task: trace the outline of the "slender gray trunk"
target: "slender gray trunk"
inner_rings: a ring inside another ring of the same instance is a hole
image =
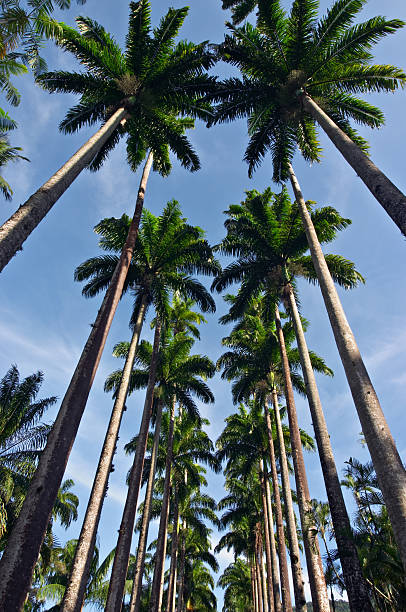
[[[268,513],[270,536],[271,555],[272,563],[272,571],[274,586],[274,603],[276,612],[281,612],[282,608],[281,600],[279,591],[280,585],[278,574],[278,562],[274,530],[274,522],[272,508],[272,504],[270,486],[268,477],[265,474],[265,482],[266,502]]]
[[[280,460],[282,484],[282,488],[285,505],[285,514],[290,554],[290,558],[295,599],[295,605],[297,612],[307,612],[306,599],[304,589],[304,583],[300,558],[300,552],[297,534],[289,476],[289,472],[286,453],[283,433],[279,410],[277,394],[275,388],[272,392],[272,399],[275,417],[276,427],[280,453]]]
[[[268,503],[265,481],[267,482],[269,491],[269,485],[267,476],[264,469],[264,462],[262,458],[260,461],[260,474],[261,494],[263,509],[264,519],[265,553],[266,565],[268,580],[267,584],[268,588],[267,592],[269,609],[272,612],[276,610],[280,612],[281,608],[279,596],[279,585],[276,554],[275,541],[273,529],[273,520],[269,517],[272,512],[272,508]],[[271,530],[273,538],[273,548],[271,541]]]
[[[285,394],[289,423],[290,437],[298,503],[308,572],[314,612],[330,612],[329,600],[318,541],[314,525],[311,502],[303,456],[303,452],[290,374],[290,368],[287,356],[283,332],[278,316],[280,312],[275,312],[276,326],[285,386]]]
[[[120,108],[112,116],[59,170],[22,205],[18,209],[0,228],[0,272],[5,267],[16,253],[21,250],[24,242],[35,228],[42,220],[79,174],[92,160],[120,123],[127,116],[127,112],[124,108]]]
[[[177,490],[175,486],[174,493],[173,524],[172,536],[171,553],[170,569],[168,589],[167,607],[165,612],[174,612],[174,608],[176,589],[176,574],[177,564],[178,542],[178,533],[179,511],[179,502]]]
[[[159,348],[161,329],[161,323],[158,317],[155,328],[153,348],[148,384],[134,461],[131,469],[126,501],[119,531],[119,535],[109,585],[106,607],[107,612],[120,612],[122,605],[129,560],[131,544],[135,520],[138,497],[140,489],[149,428],[152,412],[154,392],[159,355]]]
[[[260,555],[260,562],[261,580],[263,599],[263,608],[264,612],[269,612],[270,608],[269,607],[269,598],[267,592],[267,579],[264,561],[263,557],[262,544],[261,542]],[[274,600],[271,599],[272,605]]]
[[[258,600],[258,608],[259,612],[264,612],[264,604],[262,584],[261,571],[261,566],[262,562],[260,559],[259,549],[258,532],[256,535],[255,553],[256,569],[257,580]]]
[[[302,369],[320,460],[329,503],[336,541],[344,577],[345,584],[350,606],[352,612],[372,612],[373,610],[368,593],[367,585],[364,580],[356,547],[353,540],[351,526],[344,500],[328,431],[304,333],[294,294],[290,283],[287,288],[288,300],[296,335]]]
[[[142,591],[142,582],[144,571],[149,527],[151,516],[152,505],[156,468],[159,446],[163,404],[161,400],[158,400],[156,422],[155,421],[154,443],[151,458],[151,465],[144,502],[144,507],[141,527],[138,544],[133,584],[129,612],[140,612],[141,597]]]
[[[254,557],[254,562],[253,569],[254,577],[255,597],[254,603],[255,605],[255,612],[259,612],[260,607],[259,598],[258,579],[257,570],[257,566],[255,556]]]
[[[264,406],[266,421],[271,471],[275,504],[275,513],[278,542],[279,565],[281,581],[282,605],[283,612],[292,612],[292,607],[290,593],[289,577],[287,563],[285,539],[282,508],[279,489],[279,482],[277,470],[272,430],[272,426],[268,408],[266,402]]]
[[[396,542],[399,548],[404,568],[406,568],[406,473],[375,391],[363,361],[351,328],[347,320],[324,256],[292,166],[290,166],[289,171],[294,192],[304,226],[312,258],[335,339],[368,447],[393,528]]]
[[[168,439],[168,445],[166,459],[164,487],[162,505],[158,535],[156,553],[156,559],[152,587],[150,606],[151,612],[161,612],[162,601],[164,580],[164,567],[166,555],[167,537],[168,524],[170,501],[171,479],[171,473],[173,453],[174,423],[175,425],[175,398],[171,406]]]
[[[130,226],[126,242],[93,326],[64,398],[29,488],[20,513],[9,539],[7,547],[0,562],[0,610],[19,610],[23,604],[30,584],[33,571],[57,495],[58,491],[101,357],[114,315],[120,299],[135,245],[143,205],[146,186],[152,163],[151,152],[144,168],[138,194],[134,216]]]
[[[254,572],[252,563],[250,563],[250,572],[251,582],[252,600],[253,608],[254,612],[257,612],[256,605],[256,598],[255,581]],[[180,612],[179,609],[178,612]]]
[[[177,612],[183,612],[184,604],[184,588],[185,568],[186,546],[186,534],[187,524],[185,518],[182,522],[181,542],[180,553],[179,569],[178,590],[178,599]]]
[[[82,526],[68,583],[61,606],[61,612],[81,612],[87,583],[95,547],[97,532],[107,488],[122,418],[128,393],[128,389],[136,352],[147,306],[147,298],[144,294],[141,302],[121,380],[114,404],[108,428],[99,461],[90,497]]]
[[[380,204],[398,227],[404,236],[406,236],[406,197],[390,180],[371,160],[335,123],[307,94],[302,97],[304,107],[319,124],[333,143]]]

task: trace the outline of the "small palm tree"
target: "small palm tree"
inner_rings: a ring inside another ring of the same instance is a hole
[[[402,70],[390,65],[372,65],[371,49],[379,40],[403,27],[405,23],[397,19],[389,20],[379,16],[354,26],[354,21],[365,3],[357,0],[336,0],[323,18],[318,18],[318,1],[294,0],[289,14],[285,13],[279,0],[258,0],[258,2],[227,2],[227,6],[237,3],[240,8],[252,9],[258,4],[258,24],[256,28],[248,24],[239,28],[229,25],[232,32],[218,48],[220,58],[241,70],[244,79],[230,78],[218,89],[217,100],[221,102],[216,116],[211,122],[232,120],[239,117],[247,117],[250,139],[245,155],[251,175],[267,152],[271,151],[275,181],[288,180],[289,166],[297,147],[308,161],[320,161],[320,148],[314,123],[319,124],[403,233],[406,234],[406,197],[366,155],[368,146],[351,125],[350,120],[375,128],[384,123],[382,111],[356,96],[371,92],[392,92],[405,85],[406,75]]]
[[[238,557],[235,562],[226,567],[219,579],[217,585],[224,589],[224,603],[223,612],[253,612],[253,602],[250,597],[251,589],[251,584],[250,569],[248,564],[242,557]]]
[[[16,161],[20,159],[27,161],[30,161],[25,157],[20,154],[22,147],[14,147],[10,145],[8,135],[0,131],[0,171],[2,172],[4,167],[10,162]],[[0,190],[6,200],[10,200],[13,194],[13,190],[7,181],[0,175]],[[5,115],[3,112],[3,117]]]

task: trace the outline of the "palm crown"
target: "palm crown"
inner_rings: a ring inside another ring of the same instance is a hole
[[[199,159],[183,132],[186,127],[193,127],[193,117],[206,118],[207,104],[198,100],[211,90],[215,79],[204,72],[214,64],[214,54],[209,51],[206,43],[196,44],[184,40],[175,44],[175,39],[188,13],[188,8],[170,9],[157,28],[152,31],[150,15],[150,2],[144,0],[130,3],[129,28],[126,41],[126,51],[122,51],[113,38],[101,25],[86,16],[77,18],[78,31],[61,23],[62,32],[57,41],[58,45],[74,54],[86,69],[86,73],[58,71],[42,74],[37,81],[50,92],[67,92],[81,94],[80,102],[69,110],[60,127],[63,132],[72,133],[84,126],[104,121],[110,117],[120,108],[128,109],[127,119],[119,125],[92,161],[89,167],[94,170],[99,168],[108,154],[123,136],[127,133],[127,153],[130,166],[135,169],[144,158],[148,148],[153,152],[155,169],[166,175],[170,171],[169,148],[173,151],[184,167],[194,170],[199,169]]]
[[[191,276],[192,273],[211,275],[218,273],[220,266],[213,256],[212,249],[204,238],[201,228],[187,224],[176,201],[171,201],[165,207],[161,216],[157,217],[144,209],[141,225],[129,271],[124,286],[124,292],[131,289],[135,296],[135,305],[134,312],[136,313],[143,296],[147,296],[147,304],[153,303],[160,314],[168,315],[172,312],[169,306],[171,292],[177,292],[186,299],[193,299],[204,312],[216,310],[213,298],[200,282]],[[87,297],[92,297],[107,287],[113,274],[119,258],[114,252],[120,252],[125,242],[131,221],[126,214],[119,219],[113,218],[103,219],[94,230],[101,235],[99,246],[110,254],[93,257],[81,264],[75,271],[75,279],[79,281],[88,280],[82,292]]]
[[[372,127],[379,127],[384,121],[382,111],[356,96],[361,93],[391,91],[405,84],[406,74],[392,65],[372,65],[371,48],[378,40],[402,27],[403,21],[375,17],[363,23],[353,25],[354,20],[367,0],[337,0],[322,19],[318,19],[318,0],[294,0],[289,15],[282,10],[279,0],[258,0],[257,3],[238,3],[253,6],[258,3],[258,24],[254,27],[248,23],[239,28],[228,24],[232,34],[225,37],[225,41],[217,47],[220,58],[240,69],[244,78],[229,78],[219,87],[215,97],[219,103],[215,117],[209,123],[229,121],[247,116],[250,139],[245,154],[251,175],[267,152],[271,151],[274,181],[278,182],[288,179],[288,165],[298,147],[306,160],[319,162],[320,150],[314,121],[302,104],[302,94],[308,94],[353,141],[366,150],[367,144],[351,125],[351,120]]]
[[[267,188],[263,194],[253,191],[247,192],[247,199],[241,205],[231,205],[227,213],[228,218],[225,223],[227,234],[225,238],[217,248],[224,254],[236,256],[236,260],[227,266],[215,280],[212,287],[220,292],[235,282],[241,282],[240,290],[231,305],[229,319],[236,320],[246,311],[252,299],[264,292],[270,297],[283,296],[284,287],[297,277],[301,277],[313,283],[318,282],[311,257],[305,254],[308,249],[306,235],[302,225],[296,203],[292,203],[285,188],[277,195]],[[307,203],[320,243],[329,243],[335,238],[337,231],[345,228],[352,222],[348,219],[344,218],[333,208],[328,206],[312,211],[312,202]],[[341,256],[328,254],[325,258],[333,279],[345,288],[352,288],[364,280],[356,270],[354,264]]]

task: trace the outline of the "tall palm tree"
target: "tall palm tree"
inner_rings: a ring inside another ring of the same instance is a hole
[[[312,259],[340,356],[365,437],[384,497],[387,508],[401,554],[403,564],[406,569],[406,471],[398,451],[381,406],[356,342],[354,335],[347,319],[328,267],[296,177],[290,165],[291,181],[308,241]]]
[[[193,273],[214,274],[219,267],[200,228],[188,225],[182,216],[179,204],[174,200],[166,205],[161,216],[156,217],[144,209],[140,231],[124,287],[124,293],[130,289],[135,298],[133,316],[133,334],[119,386],[116,391],[113,410],[103,446],[76,553],[69,584],[65,594],[62,610],[66,612],[80,608],[95,543],[98,526],[128,391],[128,385],[145,314],[152,303],[159,312],[168,310],[170,292],[175,291],[187,298],[191,296],[198,302],[203,311],[214,308],[214,303],[204,286],[189,275]],[[94,230],[102,236],[99,244],[108,254],[91,258],[79,266],[75,273],[76,280],[88,280],[82,292],[87,297],[95,296],[109,284],[117,264],[118,256],[113,254],[120,251],[132,221],[124,214],[120,219],[103,219]],[[200,320],[198,314],[190,311],[188,316],[195,320]],[[177,316],[181,322],[181,313]],[[182,315],[187,318],[187,311]]]
[[[82,92],[82,104],[74,109],[67,120],[70,126],[78,127],[89,121],[96,121],[115,105],[119,107],[108,121],[119,124],[128,111],[121,105],[126,88],[125,106],[129,104],[137,110],[126,123],[129,132],[128,149],[131,163],[137,165],[150,147],[150,152],[144,173],[132,226],[115,273],[66,394],[18,523],[14,531],[12,548],[3,555],[0,565],[1,585],[0,602],[12,592],[13,603],[7,605],[20,605],[25,596],[24,591],[28,586],[33,565],[43,536],[47,518],[58,488],[81,418],[130,263],[140,218],[148,173],[155,154],[155,164],[166,171],[168,167],[168,148],[174,149],[186,167],[197,169],[197,158],[183,134],[185,123],[190,125],[190,120],[180,121],[176,117],[190,110],[193,117],[205,114],[196,98],[213,80],[202,73],[214,61],[205,46],[182,42],[175,46],[173,41],[186,15],[187,10],[170,11],[155,33],[156,37],[150,37],[149,5],[147,0],[140,0],[139,4],[131,4],[130,28],[127,40],[127,55],[123,55],[114,42],[98,24],[87,22],[85,35],[70,29],[65,30],[66,46],[82,57],[83,48],[90,50],[85,60],[94,70],[94,76],[86,77],[74,74],[67,89]],[[94,158],[95,150],[90,147],[92,154],[84,163],[101,161],[118,139],[113,129],[112,136],[99,151],[99,156]],[[102,71],[102,56],[108,64],[114,59],[121,67],[112,79]],[[37,196],[41,202],[50,201],[46,190]],[[89,80],[97,86],[95,91],[82,86]],[[61,178],[55,185],[56,192],[67,178]],[[144,86],[138,89],[134,86],[142,76]],[[53,87],[57,89],[63,85],[56,77]],[[13,583],[18,575],[18,588],[6,586]],[[31,542],[21,552],[22,540]],[[107,99],[100,95],[100,88],[107,91]],[[149,107],[152,97],[154,102],[153,110]],[[137,62],[145,59],[141,67]],[[72,163],[71,171],[78,166]]]
[[[317,278],[317,273],[310,257],[305,254],[308,248],[306,235],[301,222],[297,204],[292,204],[285,189],[277,197],[267,190],[262,194],[250,191],[244,206],[232,206],[229,211],[229,218],[226,223],[228,234],[224,243],[225,252],[237,254],[238,260],[223,272],[224,283],[236,278],[242,281],[242,288],[230,309],[231,318],[237,316],[247,307],[249,297],[263,291],[273,299],[282,299],[287,303],[294,322],[309,401],[324,478],[332,513],[348,594],[354,610],[369,609],[369,597],[364,583],[357,553],[349,535],[351,531],[324,416],[313,374],[295,299],[295,278],[302,277],[313,283]],[[308,203],[311,218],[320,242],[325,243],[332,241],[338,230],[346,227],[350,221],[341,217],[332,207],[326,207],[313,211]],[[339,256],[329,254],[324,257],[335,281],[346,288],[350,288],[363,280],[352,263]],[[273,306],[267,305],[272,315]]]
[[[157,28],[152,32],[149,0],[130,2],[130,16],[125,52],[122,51],[114,39],[100,24],[89,18],[81,17],[77,19],[78,31],[62,23],[56,42],[63,49],[73,54],[86,69],[85,73],[60,71],[45,73],[38,77],[39,84],[50,92],[67,92],[81,95],[80,103],[69,110],[60,127],[66,133],[72,133],[85,126],[103,123],[102,127],[34,194],[18,210],[0,229],[0,270],[8,263],[32,231],[85,167],[97,170],[122,137],[127,135],[128,160],[134,169],[143,161],[149,149],[153,155],[155,169],[166,175],[170,168],[168,149],[174,152],[184,167],[194,170],[199,169],[199,161],[189,142],[183,135],[184,124],[176,120],[177,116],[206,117],[207,104],[200,104],[197,98],[211,89],[214,78],[206,76],[205,71],[212,66],[214,60],[205,43],[195,44],[183,41],[175,45],[176,37],[188,13],[188,8],[170,9]]]
[[[189,355],[191,350],[194,340],[183,333],[172,335],[165,329],[162,334],[156,378],[159,383],[159,395],[170,412],[164,497],[160,530],[160,548],[157,552],[157,561],[161,566],[165,557],[164,547],[166,542],[167,516],[169,501],[169,492],[175,419],[174,406],[176,400],[182,404],[183,408],[196,417],[198,415],[197,408],[192,396],[196,395],[202,402],[211,402],[214,398],[209,388],[201,377],[210,377],[214,375],[215,369],[214,364],[206,357],[198,355]],[[108,604],[112,609],[120,609],[122,598],[122,585],[127,572],[129,550],[135,517],[136,503],[136,498],[135,503],[127,504],[122,517],[127,529],[120,528],[120,537],[117,546],[117,552],[122,548],[127,553],[116,560],[113,566]],[[133,370],[131,376],[129,390],[143,388],[148,384],[151,359],[153,350],[151,344],[142,340],[137,351],[137,361],[144,369]],[[156,585],[161,576],[156,564],[153,588],[153,596],[157,597],[162,584]],[[120,378],[120,372],[114,372],[106,382],[106,389],[112,389]],[[117,347],[117,353],[125,354],[126,346]],[[133,494],[130,480],[129,496]]]
[[[351,125],[350,120],[372,127],[379,127],[384,121],[382,111],[356,96],[363,93],[376,92],[392,92],[406,84],[406,74],[392,65],[372,65],[371,49],[379,40],[403,27],[404,23],[398,19],[388,20],[382,16],[353,25],[366,0],[336,0],[323,18],[318,18],[318,1],[294,0],[289,14],[284,13],[279,0],[259,0],[249,5],[258,5],[258,24],[257,29],[249,24],[239,28],[229,25],[232,32],[218,48],[220,58],[242,70],[243,80],[233,78],[226,80],[215,95],[221,103],[216,116],[211,122],[232,120],[238,117],[248,117],[250,139],[245,155],[250,174],[259,164],[267,151],[271,151],[274,171],[274,181],[289,179],[288,165],[298,147],[306,160],[320,161],[320,148],[315,127],[316,121],[399,228],[406,236],[406,197],[367,156],[368,146]]]

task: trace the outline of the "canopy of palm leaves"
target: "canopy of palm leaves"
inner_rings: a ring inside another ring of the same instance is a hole
[[[212,90],[215,79],[205,73],[214,64],[214,57],[206,43],[196,44],[186,41],[174,42],[188,12],[187,8],[169,10],[156,29],[151,29],[150,2],[145,0],[130,3],[129,27],[125,53],[99,23],[82,16],[77,19],[78,31],[64,24],[60,23],[61,33],[57,39],[57,44],[74,55],[86,69],[85,73],[59,71],[42,74],[37,81],[50,92],[67,92],[81,95],[80,102],[69,110],[59,128],[66,133],[72,133],[84,126],[106,121],[117,109],[125,107],[128,111],[128,119],[118,127],[90,164],[90,169],[97,170],[122,137],[127,134],[127,156],[131,167],[135,169],[145,157],[148,148],[154,153],[154,168],[163,174],[170,172],[169,150],[173,151],[184,167],[193,171],[199,169],[199,159],[183,132],[186,127],[193,127],[193,117],[207,118],[208,105],[199,99]]]
[[[251,585],[250,570],[248,564],[243,558],[239,557],[235,562],[226,567],[219,579],[217,585],[224,589],[224,603],[223,612],[247,612],[252,610],[251,593]]]
[[[307,161],[319,161],[321,152],[314,121],[302,106],[301,97],[303,93],[310,95],[347,135],[363,149],[367,151],[367,143],[352,126],[351,121],[374,128],[383,124],[384,119],[381,111],[357,95],[372,92],[391,92],[405,84],[406,76],[402,70],[390,65],[373,65],[371,50],[379,40],[403,27],[404,23],[398,19],[388,20],[383,17],[375,17],[363,23],[353,24],[367,0],[336,0],[323,17],[318,17],[318,0],[294,0],[288,14],[284,11],[279,0],[238,1],[225,0],[225,6],[237,5],[238,10],[251,10],[258,4],[258,23],[256,28],[248,23],[238,28],[229,24],[230,33],[218,47],[219,58],[241,70],[242,78],[230,78],[223,82],[216,93],[217,113],[210,123],[223,122],[246,117],[248,121],[249,142],[245,154],[250,176],[268,151],[272,154],[273,178],[276,182],[288,179],[288,165],[298,147]]]
[[[157,217],[144,209],[141,224],[130,267],[125,283],[123,292],[131,290],[135,298],[134,313],[137,313],[143,296],[147,296],[147,304],[153,304],[160,315],[171,316],[170,301],[172,294],[178,292],[183,299],[193,299],[204,312],[216,310],[213,298],[200,282],[190,274],[214,275],[220,270],[220,266],[213,256],[212,250],[199,227],[189,225],[183,217],[178,203],[174,199],[166,205],[161,216]],[[126,239],[131,220],[126,214],[119,219],[113,218],[104,219],[94,229],[101,237],[98,245],[109,254],[94,257],[81,264],[75,271],[75,281],[88,281],[82,292],[86,297],[92,297],[107,288],[119,259],[119,255]]]
[[[223,254],[238,258],[227,266],[215,280],[212,287],[221,292],[233,283],[241,283],[240,289],[230,308],[230,318],[222,320],[235,320],[242,316],[253,298],[258,297],[263,291],[273,304],[274,297],[283,297],[284,287],[298,277],[303,278],[312,283],[317,283],[317,278],[311,257],[305,254],[308,250],[307,240],[300,218],[296,203],[292,203],[286,190],[282,190],[280,194],[274,194],[269,187],[262,194],[254,190],[248,192],[245,201],[238,205],[231,205],[226,212],[227,216],[225,223],[227,235],[218,248]],[[334,208],[329,206],[313,210],[314,203],[308,202],[308,206],[320,243],[325,244],[331,242],[336,236],[337,232],[347,227],[352,221],[342,217]],[[347,289],[353,287],[364,280],[353,263],[339,255],[326,254],[325,258],[334,281]]]

